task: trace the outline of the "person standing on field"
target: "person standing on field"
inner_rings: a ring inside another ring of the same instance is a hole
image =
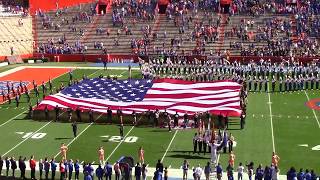
[[[104,150],[102,146],[101,146],[98,151],[99,159],[100,164],[102,164],[103,166],[104,162],[104,158],[105,160],[104,155]]]
[[[139,149],[138,153],[139,159],[139,160],[143,165],[144,161],[144,151],[142,145]]]
[[[238,168],[237,167],[238,176],[238,180],[242,180],[243,179],[244,167],[240,161]]]
[[[205,173],[206,180],[209,180],[210,179],[210,175],[211,171],[212,171],[210,166],[210,162],[207,162],[207,164],[204,169],[204,173]]]
[[[36,179],[35,176],[36,161],[35,160],[33,155],[32,155],[29,161],[29,163],[31,171],[31,179]]]

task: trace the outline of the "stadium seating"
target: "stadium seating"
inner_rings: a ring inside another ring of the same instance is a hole
[[[11,51],[10,47],[13,47],[14,55],[21,54],[31,54],[33,50],[32,46],[33,42],[32,27],[32,18],[30,17],[26,17],[22,19],[23,25],[19,26],[18,22],[21,17],[1,17],[0,20],[0,54],[3,56],[9,56],[11,55]]]
[[[66,36],[68,45],[72,45],[79,41],[88,50],[84,53],[91,54],[102,54],[105,47],[109,54],[130,54],[139,52],[130,47],[132,40],[144,39],[142,29],[149,25],[151,30],[150,38],[151,40],[150,44],[146,50],[148,55],[152,55],[157,54],[156,49],[162,50],[164,45],[166,51],[173,49],[178,55],[185,51],[185,55],[195,54],[195,49],[204,47],[206,52],[198,52],[197,54],[205,55],[216,54],[226,54],[236,56],[243,55],[258,56],[262,54],[252,49],[265,50],[264,56],[280,55],[271,54],[272,48],[269,47],[269,43],[274,40],[275,42],[279,40],[297,42],[296,28],[297,20],[292,14],[288,13],[277,14],[267,11],[263,14],[253,16],[248,13],[244,13],[232,15],[228,14],[212,13],[209,16],[203,9],[199,8],[195,13],[191,11],[186,15],[187,18],[192,17],[193,21],[189,24],[190,28],[185,28],[184,33],[179,33],[179,25],[174,25],[174,16],[171,20],[164,14],[157,14],[153,20],[138,20],[133,24],[133,17],[125,17],[124,26],[122,27],[112,25],[112,13],[115,8],[113,5],[104,15],[93,15],[90,23],[80,21],[75,23],[74,27],[78,29],[80,28],[84,30],[84,34],[82,37],[78,32],[71,32],[70,27],[72,23],[67,25],[62,23],[63,19],[71,20],[80,11],[78,6],[64,9],[61,16],[57,16],[55,11],[46,13],[54,26],[57,24],[61,25],[60,30],[44,29],[42,23],[42,18],[38,16],[36,26],[37,32],[37,36],[36,40],[38,45],[48,43],[48,39],[54,38],[56,40],[61,37]],[[195,22],[202,23],[204,27],[210,23],[215,25],[220,16],[220,24],[217,28],[217,38],[212,42],[206,42],[205,46],[200,45],[204,37],[191,39]],[[277,22],[272,24],[273,39],[269,37],[264,29],[270,21]],[[90,8],[95,7],[95,3],[82,5],[82,12],[92,13]],[[289,37],[280,27],[284,22],[288,24],[292,33]],[[308,56],[304,53],[305,47],[293,50],[295,55]],[[172,49],[171,44],[172,39],[180,41],[178,49],[175,45]],[[240,34],[247,36],[244,38],[237,36],[240,26],[246,30]],[[314,20],[318,20],[318,16],[306,20],[309,27]],[[124,28],[127,27],[132,31],[132,35],[125,35]],[[94,43],[103,43],[103,48],[94,48]],[[246,27],[247,21],[253,21],[253,26]],[[308,34],[311,40],[315,40],[316,36]],[[97,33],[98,27],[103,31],[101,34]],[[255,38],[265,36],[260,41]],[[140,48],[140,52],[145,52],[144,48]],[[153,38],[153,34],[157,34],[157,38]],[[121,30],[119,37],[116,33]],[[106,34],[107,29],[111,34]],[[118,45],[114,46],[117,39]],[[164,32],[166,32],[166,38],[164,38]]]

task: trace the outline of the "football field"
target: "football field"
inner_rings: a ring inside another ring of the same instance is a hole
[[[189,129],[185,130],[179,129],[170,132],[166,129],[159,128],[126,126],[124,130],[125,137],[123,141],[120,140],[118,125],[101,125],[93,123],[78,124],[78,138],[73,138],[71,123],[62,123],[50,121],[35,121],[27,118],[28,108],[25,97],[23,94],[20,105],[17,109],[14,100],[10,105],[6,103],[0,105],[0,154],[4,157],[15,157],[24,156],[28,158],[32,155],[37,159],[48,157],[60,158],[59,149],[62,142],[69,146],[68,158],[81,160],[79,161],[98,163],[98,156],[97,151],[100,146],[104,147],[106,160],[113,163],[122,156],[132,156],[137,162],[139,146],[143,146],[145,153],[145,160],[149,167],[154,167],[158,159],[163,160],[164,165],[172,169],[180,169],[184,159],[188,160],[191,167],[195,167],[200,163],[203,167],[210,159],[210,154],[193,154],[192,138],[196,130]],[[271,164],[271,154],[275,150],[280,158],[280,174],[284,174],[293,165],[296,169],[303,168],[314,169],[316,173],[320,173],[320,111],[309,108],[306,104],[309,100],[320,98],[320,90],[309,90],[289,93],[249,93],[245,128],[241,131],[239,123],[231,123],[228,132],[232,133],[236,141],[234,150],[236,157],[235,164],[254,162],[256,168],[259,163],[265,166]],[[54,88],[58,88],[61,83],[67,84],[69,79],[68,71],[73,68],[73,75],[75,79],[82,79],[84,74],[91,78],[110,75],[124,79],[128,77],[127,67],[104,70],[99,67],[92,68],[86,66],[75,68],[69,64],[65,64],[66,67],[59,66],[45,67],[54,69],[65,68],[65,72],[52,76]],[[225,170],[228,160],[228,154],[220,154],[219,161]],[[141,78],[139,70],[133,70],[132,78]],[[95,116],[95,120],[102,120],[106,119],[105,115]],[[35,104],[36,100],[34,93],[31,93],[32,103]],[[9,69],[0,69],[3,74]],[[1,81],[13,79],[6,79],[2,77]],[[320,107],[320,99],[316,105]],[[18,73],[13,71],[9,74]],[[44,74],[37,74],[38,77]]]

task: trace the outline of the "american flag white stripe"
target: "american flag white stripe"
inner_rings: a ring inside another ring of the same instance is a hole
[[[78,107],[84,110],[91,109],[94,111],[105,113],[109,107],[113,110],[114,114],[119,107],[122,110],[124,114],[131,114],[133,110],[137,112],[144,112],[150,109],[153,110],[159,109],[161,111],[167,110],[168,113],[173,114],[177,112],[180,114],[188,113],[189,114],[193,114],[196,112],[204,112],[208,111],[214,114],[223,114],[231,116],[240,116],[241,112],[240,103],[240,98],[239,94],[241,86],[237,83],[229,81],[223,81],[200,83],[196,83],[188,81],[164,79],[154,81],[151,88],[149,88],[141,101],[134,101],[128,102],[110,100],[106,98],[100,98],[100,96],[93,98],[83,98],[71,97],[68,95],[61,93],[49,96],[40,104],[39,109],[43,109],[45,105],[51,108],[57,106],[64,108],[69,107],[74,109]],[[105,91],[111,91],[112,86],[103,86]],[[88,91],[95,91],[91,87]],[[96,92],[92,92],[90,93],[100,94]],[[129,92],[126,96],[130,96]],[[120,96],[116,98],[121,98]]]

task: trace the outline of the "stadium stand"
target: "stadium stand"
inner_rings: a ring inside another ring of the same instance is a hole
[[[11,46],[13,49],[13,53],[14,55],[21,54],[31,54],[33,51],[32,44],[33,46],[32,24],[32,19],[33,18],[29,17],[22,18],[18,16],[19,17],[1,17],[0,20],[0,54],[3,56],[7,56],[11,55]],[[24,23],[20,25],[19,26],[19,22]]]

